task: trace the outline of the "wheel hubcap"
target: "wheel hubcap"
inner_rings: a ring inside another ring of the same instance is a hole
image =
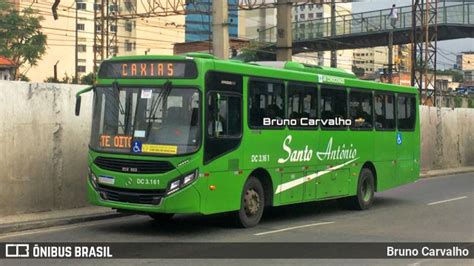
[[[367,179],[365,179],[362,188],[362,193],[364,201],[367,202],[370,200],[371,196],[371,186]]]
[[[248,189],[245,194],[244,201],[244,208],[247,215],[250,216],[256,214],[260,208],[260,197],[258,193],[253,189]]]

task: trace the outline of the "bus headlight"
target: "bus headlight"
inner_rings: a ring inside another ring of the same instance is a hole
[[[190,184],[198,177],[199,173],[197,169],[192,172],[184,175],[179,178],[172,181],[171,181],[168,189],[166,194],[169,195]]]
[[[91,183],[95,190],[96,188],[97,190],[97,178],[90,168],[88,168],[89,175],[88,173],[89,179]]]

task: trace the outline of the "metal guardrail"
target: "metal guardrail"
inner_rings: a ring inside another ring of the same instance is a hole
[[[336,17],[336,32],[334,36],[339,36],[384,31],[392,29],[389,17],[390,9],[383,9],[381,10],[349,14]],[[446,3],[446,1],[438,2],[438,25],[449,24],[474,24],[474,3]],[[321,38],[333,37],[331,34],[331,18],[328,17],[296,22],[292,24],[293,41],[303,41]],[[408,6],[398,7],[399,13],[396,25],[396,29],[406,29],[412,27],[412,5]],[[276,43],[276,25],[264,30],[260,35],[259,42],[268,43]]]

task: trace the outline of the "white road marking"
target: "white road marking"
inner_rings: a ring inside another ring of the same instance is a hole
[[[269,234],[282,232],[292,230],[298,229],[315,226],[331,224],[336,223],[334,222],[319,222],[321,223],[316,223],[304,225],[292,227],[286,228],[270,231],[253,234],[256,236],[259,236]]]
[[[461,196],[463,197],[459,197],[445,200],[433,202],[427,204],[428,206],[429,204],[429,206],[443,203],[452,201],[459,200],[467,198],[467,196]]]

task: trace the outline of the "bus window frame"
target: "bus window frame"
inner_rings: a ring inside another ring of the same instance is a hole
[[[316,90],[316,95],[315,93],[316,99],[316,120],[318,118],[320,117],[319,111],[320,111],[319,107],[320,103],[320,87],[318,83],[313,83],[301,81],[295,81],[289,80],[288,82],[287,80],[286,93],[286,109],[285,107],[286,116],[288,116],[289,101],[289,89],[290,83],[301,86],[310,88],[311,87]],[[311,127],[297,126],[288,126],[289,131],[290,130],[305,130],[305,131],[309,130],[318,131],[320,128],[319,124],[318,126]],[[314,119],[315,119],[315,118],[311,118],[309,117],[307,118]]]
[[[356,128],[351,125],[349,128],[350,131],[374,131],[375,127],[375,117],[374,98],[375,100],[374,94],[374,90],[370,89],[365,89],[354,87],[350,88],[347,89],[349,89],[348,96],[348,105],[347,109],[348,113],[348,119],[352,119],[352,117],[350,117],[350,99],[352,91],[357,92],[366,93],[371,95],[371,101],[372,107],[371,105],[372,127],[370,128]]]
[[[241,146],[244,135],[244,121],[245,117],[244,106],[244,92],[245,90],[244,85],[245,75],[228,72],[218,71],[214,70],[210,70],[205,73],[204,79],[204,86],[203,93],[205,97],[203,101],[203,106],[202,106],[204,114],[203,117],[202,125],[203,134],[202,132],[203,160],[203,165],[207,165],[219,158],[239,149]],[[217,92],[223,94],[232,94],[240,97],[241,111],[241,133],[239,137],[214,137],[210,138],[208,132],[207,127],[208,113],[208,106],[207,101],[210,93],[214,93],[212,92]],[[207,85],[209,77],[214,74],[224,74],[231,75],[240,76],[242,81],[241,86],[241,90],[242,91],[238,92],[227,90],[208,89]],[[210,158],[206,158],[206,146],[210,144],[207,143],[208,138],[214,140],[226,140],[224,139],[238,140],[238,144],[222,153]]]
[[[349,88],[345,86],[330,85],[326,84],[319,83],[318,96],[318,116],[321,120],[322,119],[321,112],[321,94],[324,86],[325,87],[330,89],[330,90],[334,89],[335,90],[341,90],[346,92],[346,117],[343,119],[348,119],[349,117]],[[326,131],[326,130],[331,131],[349,131],[350,126],[334,127],[328,127],[320,126],[320,129]]]
[[[398,127],[397,110],[397,104],[395,104],[397,98],[396,93],[397,92],[390,91],[374,90],[373,105],[374,108],[373,109],[374,117],[373,115],[374,121],[374,127],[373,127],[375,131],[397,131]],[[392,129],[384,128],[378,129],[375,125],[376,121],[375,112],[375,98],[376,94],[383,95],[389,95],[393,96],[394,108],[394,126]]]
[[[417,98],[417,94],[411,93],[396,93],[396,123],[397,131],[408,132],[412,132],[416,131],[418,114]],[[412,129],[401,129],[399,128],[398,117],[398,97],[400,96],[404,96],[413,97],[415,101],[415,116]]]
[[[247,123],[248,128],[252,130],[285,130],[287,126],[283,125],[284,126],[252,126],[250,123],[250,113],[251,115],[250,108],[249,100],[250,98],[250,85],[252,81],[263,82],[274,83],[283,84],[283,90],[284,116],[282,119],[286,119],[287,105],[286,99],[287,97],[287,80],[256,77],[246,76],[248,77],[247,88]]]
[[[205,101],[206,99],[205,116],[204,114],[205,120],[205,129],[204,127],[206,137],[212,138],[215,139],[242,139],[243,135],[243,128],[244,124],[243,119],[244,121],[243,114],[243,95],[237,92],[225,91],[216,90],[206,91],[206,96]],[[208,101],[210,93],[219,93],[222,95],[227,96],[236,97],[240,98],[241,116],[241,130],[240,135],[232,136],[225,135],[224,137],[217,137],[210,135],[209,134],[207,130],[207,122],[209,117],[209,113],[207,107],[207,99]]]

